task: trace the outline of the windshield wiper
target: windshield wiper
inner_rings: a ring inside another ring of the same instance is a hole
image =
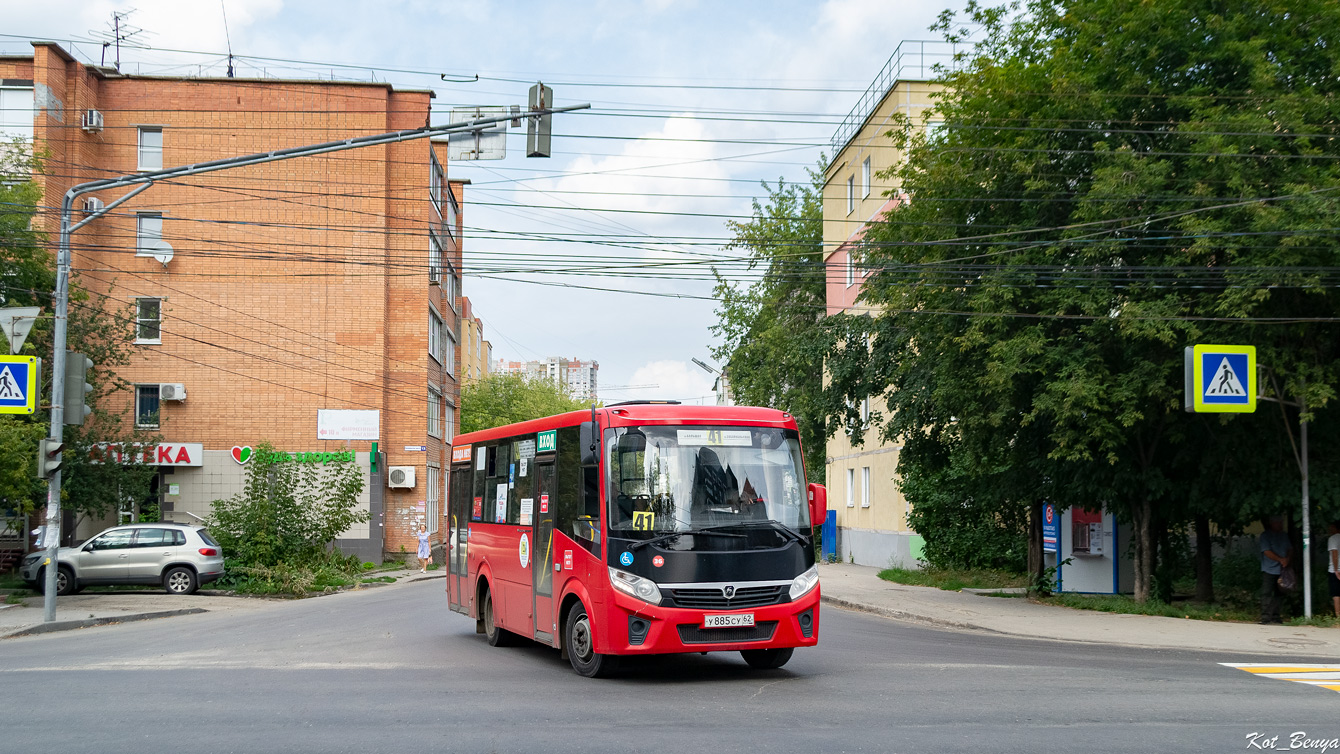
[[[718,536],[742,538],[746,535],[740,534],[716,531],[720,526],[693,528],[669,532],[644,540],[637,541],[627,546],[626,550],[631,551],[647,545],[671,541],[685,535],[704,533],[709,533]]]
[[[738,527],[753,528],[766,527],[778,532],[791,541],[798,542],[804,542],[802,535],[773,519],[761,520],[756,519],[708,527],[700,531],[712,530],[725,528]]]

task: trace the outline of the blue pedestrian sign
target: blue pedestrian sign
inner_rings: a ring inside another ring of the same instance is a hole
[[[38,358],[29,356],[0,356],[0,414],[23,414],[30,415],[36,412],[38,389]]]
[[[1197,345],[1188,350],[1187,379],[1187,408],[1198,413],[1250,413],[1255,411],[1257,393],[1256,364],[1256,350],[1254,346]]]

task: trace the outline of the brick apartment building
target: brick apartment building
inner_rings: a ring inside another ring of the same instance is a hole
[[[134,309],[135,357],[117,373],[136,387],[124,397],[131,421],[158,432],[170,449],[149,454],[160,467],[156,488],[164,519],[188,522],[208,513],[212,501],[240,491],[245,469],[232,452],[266,442],[311,463],[312,453],[352,452],[367,476],[363,497],[372,521],[347,531],[339,546],[368,559],[415,549],[418,521],[440,533],[448,450],[457,423],[462,183],[446,179],[446,141],[424,139],[160,182],[72,236],[73,268],[81,287]],[[0,57],[0,85],[7,107],[31,95],[33,140],[48,156],[41,182],[47,207],[56,206],[69,186],[98,178],[427,125],[433,93],[364,82],[134,76],[79,62],[56,44],[34,43],[32,56]],[[318,436],[318,410],[377,411],[377,439],[330,440]],[[414,486],[388,487],[388,469],[411,467]],[[39,217],[54,243],[60,217],[50,210]],[[88,522],[74,535],[82,540],[109,522]],[[106,205],[126,192],[96,196]]]

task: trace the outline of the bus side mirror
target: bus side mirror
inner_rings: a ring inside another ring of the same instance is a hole
[[[579,434],[581,466],[598,466],[599,452],[598,424],[593,421],[581,422]]]
[[[811,526],[818,526],[823,524],[826,518],[827,504],[827,499],[826,486],[814,483],[808,484],[808,495],[810,510]]]

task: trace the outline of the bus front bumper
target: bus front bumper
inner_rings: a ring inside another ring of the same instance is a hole
[[[815,646],[818,642],[820,586],[816,587],[793,602],[739,610],[710,610],[675,608],[648,604],[618,591],[614,591],[613,608],[605,635],[607,646],[597,648],[601,653],[627,655],[702,652]],[[706,616],[753,616],[753,626],[705,627]]]

